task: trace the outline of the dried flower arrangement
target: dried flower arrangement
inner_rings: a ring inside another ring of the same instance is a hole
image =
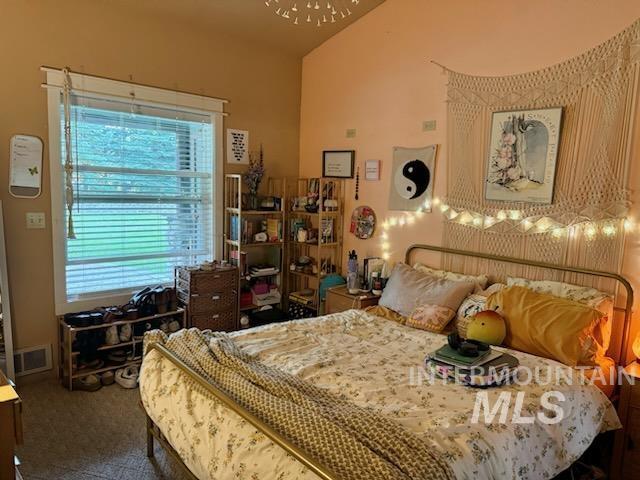
[[[260,184],[265,173],[263,154],[263,149],[261,144],[259,153],[255,154],[250,154],[250,161],[248,171],[243,175],[243,179],[249,191],[249,195],[255,196],[257,195]]]

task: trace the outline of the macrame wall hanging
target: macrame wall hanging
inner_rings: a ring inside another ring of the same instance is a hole
[[[609,271],[621,269],[624,240],[625,219],[629,208],[628,171],[640,66],[640,20],[627,29],[601,45],[577,57],[539,71],[506,77],[477,77],[445,69],[448,76],[447,169],[447,198],[442,200],[445,223],[443,244],[449,247]],[[563,122],[557,161],[554,201],[550,204],[518,203],[486,201],[484,192],[487,170],[492,112],[547,108],[563,106]],[[487,266],[457,258],[446,258],[443,265],[455,271],[475,271]],[[517,274],[531,278],[548,277],[549,272],[538,272],[535,268],[504,267],[495,277]],[[589,283],[587,279],[562,279]]]

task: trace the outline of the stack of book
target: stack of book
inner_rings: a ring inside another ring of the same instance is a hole
[[[487,387],[500,385],[511,382],[517,375],[519,363],[517,357],[491,349],[479,352],[478,356],[474,357],[464,356],[447,344],[429,355],[425,359],[425,367],[439,378],[449,379],[461,384],[478,387]]]

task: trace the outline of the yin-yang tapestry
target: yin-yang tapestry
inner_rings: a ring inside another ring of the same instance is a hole
[[[392,177],[389,200],[389,210],[412,211],[425,207],[425,201],[429,206],[433,195],[433,184],[435,180],[435,166],[437,150],[436,144],[420,148],[412,148],[394,147],[393,154]]]

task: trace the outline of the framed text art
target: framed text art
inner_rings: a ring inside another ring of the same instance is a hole
[[[355,151],[351,150],[337,151],[323,151],[323,156],[322,175],[326,178],[354,178],[355,155]]]

